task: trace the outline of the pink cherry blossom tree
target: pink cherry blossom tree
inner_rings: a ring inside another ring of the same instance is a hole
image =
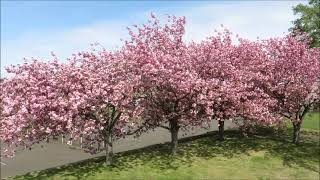
[[[7,70],[12,76],[6,79],[1,82],[1,127],[0,140],[7,146],[5,149],[4,155],[13,155],[16,146],[25,146],[30,148],[34,144],[55,135],[62,133],[63,123],[53,120],[49,113],[54,111],[58,111],[64,108],[65,106],[60,106],[58,98],[60,98],[56,87],[58,83],[56,80],[56,73],[58,72],[59,66],[56,60],[46,63],[45,63],[34,60],[30,63],[25,63],[21,65],[8,67]]]
[[[139,94],[143,97],[141,101],[144,108],[143,118],[146,123],[141,123],[149,129],[157,127],[161,127],[169,130],[171,134],[171,151],[173,155],[177,152],[178,137],[178,133],[181,128],[185,129],[189,127],[199,126],[206,120],[201,117],[202,114],[197,106],[196,100],[198,101],[197,95],[200,90],[199,85],[201,82],[194,70],[193,66],[191,63],[188,49],[182,38],[185,32],[184,28],[185,24],[185,17],[179,18],[174,16],[168,17],[168,23],[161,25],[159,20],[152,14],[149,22],[141,27],[135,26],[134,30],[129,29],[129,33],[131,37],[131,41],[126,41],[125,49],[126,59],[132,62],[132,71],[141,76],[140,90]]]
[[[270,124],[278,121],[276,116],[272,111],[272,99],[266,96],[266,94],[255,87],[252,83],[250,85],[250,79],[258,74],[248,71],[248,63],[253,63],[260,60],[263,60],[263,53],[255,43],[249,43],[239,38],[239,43],[237,44],[232,42],[232,33],[225,28],[224,32],[218,34],[210,37],[200,43],[195,43],[191,44],[190,48],[193,49],[192,58],[194,66],[199,75],[205,83],[202,89],[205,89],[205,106],[210,109],[210,116],[214,119],[218,121],[219,131],[219,139],[223,141],[224,123],[225,120],[233,120],[234,122],[238,122],[239,117],[242,117],[242,124],[245,126],[253,123],[262,124]]]
[[[3,122],[1,120],[1,140],[7,144],[12,148],[12,146],[25,145],[29,147],[33,144],[51,136],[56,136],[64,134],[71,135],[71,141],[80,137],[84,137],[83,148],[91,153],[96,153],[102,150],[106,150],[106,165],[112,164],[113,147],[113,140],[117,138],[124,137],[124,131],[129,124],[129,116],[137,116],[138,110],[131,99],[135,80],[127,70],[126,65],[122,58],[120,53],[109,53],[104,50],[96,53],[80,53],[67,63],[58,65],[57,60],[49,63],[42,63],[35,61],[30,64],[25,64],[16,68],[10,68],[8,71],[14,74],[12,78],[4,81],[1,85],[3,92],[1,96],[3,113],[2,111]],[[99,147],[102,141],[105,146],[103,149]]]
[[[256,84],[278,102],[276,107],[281,115],[286,117],[291,120],[293,127],[293,143],[298,144],[299,142],[300,130],[304,115],[308,112],[311,106],[319,100],[319,84],[317,84],[320,78],[320,48],[308,48],[308,42],[296,40],[295,38],[290,35],[281,38],[265,40],[263,43],[267,58],[263,65],[265,66],[264,71],[265,75],[258,79]]]
[[[250,94],[255,93],[261,94],[261,98],[250,104],[256,107],[250,109],[260,109],[257,114],[248,114],[252,117],[256,116],[265,117],[265,121],[276,120],[272,122],[282,122],[280,117],[286,117],[291,120],[294,129],[293,136],[293,142],[297,144],[299,140],[300,127],[304,116],[312,105],[319,100],[319,90],[315,83],[320,78],[319,69],[319,49],[314,48],[310,49],[307,42],[294,39],[291,35],[281,38],[277,38],[251,42],[244,39],[240,39],[240,43],[237,50],[239,59],[238,65],[244,69],[245,86],[250,89],[246,92]]]
[[[128,71],[127,62],[123,59],[123,55],[118,52],[111,53],[104,50],[96,52],[86,52],[80,53],[68,64],[61,68],[61,87],[73,108],[72,112],[73,116],[72,120],[68,124],[68,132],[71,133],[73,138],[79,138],[80,136],[84,138],[83,147],[93,154],[105,149],[106,154],[106,164],[109,165],[112,163],[113,149],[113,141],[118,138],[125,137],[125,130],[135,123],[128,123],[137,118],[141,110],[134,104],[134,90],[135,86],[138,81],[133,74]],[[105,148],[100,148],[102,142]]]
[[[224,125],[224,121],[232,118],[236,116],[240,97],[236,95],[239,90],[237,89],[235,77],[237,76],[237,71],[231,62],[232,60],[231,55],[232,57],[233,46],[230,35],[231,33],[227,30],[223,33],[218,33],[218,35],[210,37],[199,43],[191,43],[189,48],[192,53],[190,53],[193,67],[203,82],[202,87],[202,93],[198,95],[204,97],[201,106],[206,108],[209,116],[218,122],[219,132],[219,139],[223,141]]]
[[[241,97],[240,102],[241,100],[241,116],[250,121],[247,125],[258,124],[269,125],[277,123],[277,124],[281,123],[281,117],[278,112],[276,107],[277,101],[261,88],[255,79],[260,79],[264,80],[266,77],[265,69],[266,65],[265,66],[267,55],[262,44],[258,40],[254,41],[251,41],[241,38],[238,39],[239,42],[237,46],[235,46],[234,53],[234,57],[235,61],[233,62],[240,73],[238,81],[242,90]]]

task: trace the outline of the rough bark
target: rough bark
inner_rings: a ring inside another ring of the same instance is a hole
[[[218,126],[219,130],[219,140],[222,141],[224,140],[224,121],[219,120],[218,122],[219,126],[218,124],[219,128]]]
[[[106,159],[106,163],[107,167],[108,165],[112,165],[113,155],[113,146],[112,135],[111,133],[107,133],[104,140],[105,151]]]
[[[292,142],[295,144],[299,144],[300,138],[300,134],[301,122],[300,120],[296,122],[292,122],[293,126],[293,137]]]
[[[171,141],[171,154],[174,155],[175,155],[177,151],[178,141],[178,133],[179,129],[178,122],[176,119],[173,119],[169,121],[170,125]]]

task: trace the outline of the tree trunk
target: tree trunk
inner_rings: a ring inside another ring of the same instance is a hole
[[[83,137],[81,135],[80,140],[80,147],[82,150],[83,145],[82,147],[83,141]]]
[[[222,141],[224,140],[224,121],[219,120],[218,123],[219,128],[218,126],[219,129],[219,140]]]
[[[295,144],[299,144],[300,136],[301,121],[296,121],[298,122],[292,122],[293,126],[293,138],[292,142]]]
[[[179,128],[177,120],[174,119],[169,121],[170,125],[171,141],[171,154],[174,155],[175,155],[177,151],[178,141],[178,134]]]
[[[105,136],[104,144],[105,148],[106,160],[106,165],[108,166],[112,164],[113,152],[113,146],[112,135],[113,134],[109,133]]]

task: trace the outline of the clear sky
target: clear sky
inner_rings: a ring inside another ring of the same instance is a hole
[[[296,18],[293,14],[292,7],[300,3],[306,4],[308,1],[198,1],[96,1],[77,1],[72,1],[1,1],[1,74],[5,77],[4,67],[10,64],[17,64],[23,62],[23,57],[29,58],[34,57],[46,60],[50,57],[50,52],[54,52],[62,61],[75,52],[90,49],[90,43],[98,42],[107,48],[112,49],[121,46],[120,38],[127,39],[127,32],[126,27],[135,24],[141,24],[147,21],[151,12],[154,12],[161,19],[165,14],[169,14],[179,16],[186,16],[187,23],[185,41],[193,40],[198,41],[213,33],[215,29],[219,29],[221,23],[237,35],[254,40],[258,37],[263,38],[283,36],[293,24],[290,22]]]

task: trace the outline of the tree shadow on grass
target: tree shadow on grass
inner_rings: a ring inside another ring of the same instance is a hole
[[[291,138],[287,131],[281,134],[261,134],[251,135],[247,137],[243,137],[241,133],[237,131],[226,131],[225,135],[226,139],[223,141],[218,141],[218,136],[217,132],[212,132],[202,135],[186,138],[179,140],[178,152],[174,157],[170,155],[169,147],[168,143],[149,146],[141,149],[133,150],[116,154],[114,158],[114,165],[109,167],[104,167],[104,156],[83,161],[59,167],[15,177],[17,179],[44,179],[59,175],[59,177],[70,177],[78,179],[87,179],[87,177],[106,171],[119,174],[123,171],[139,166],[147,164],[150,168],[160,170],[175,170],[182,166],[191,166],[195,159],[201,158],[210,159],[219,156],[229,158],[240,156],[244,154],[248,155],[253,151],[265,151],[268,155],[282,158],[284,166],[290,166],[295,165],[312,171],[319,172],[319,160],[320,156],[319,139],[319,132],[305,131],[302,132],[302,142],[298,146],[293,144],[289,141]]]
[[[269,149],[270,154],[282,158],[284,166],[288,166],[290,167],[294,164],[309,170],[320,173],[320,140],[320,136],[319,131],[312,131],[308,130],[306,131],[302,131],[301,136],[301,142],[297,145],[291,143],[292,136],[289,134],[293,133],[291,131],[287,131],[280,136],[271,136],[270,139],[272,139],[274,143]]]
[[[93,175],[97,173],[102,172],[102,170],[100,166],[100,162],[102,161],[102,157],[98,157],[98,158],[89,159],[82,161],[77,162],[62,166],[58,167],[51,168],[44,170],[35,172],[31,172],[24,175],[14,177],[14,179],[24,179],[28,180],[33,179],[39,179],[39,180],[51,178],[56,175],[67,178],[67,177],[71,177],[77,179],[84,179],[89,176]]]

